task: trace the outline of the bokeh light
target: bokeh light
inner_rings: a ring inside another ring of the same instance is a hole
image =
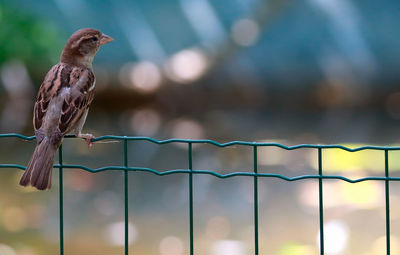
[[[376,208],[382,205],[383,192],[384,190],[383,183],[373,182],[363,182],[355,184],[344,182],[340,182],[338,189],[342,195],[344,202],[348,204],[348,206],[352,206],[361,209],[371,209]]]
[[[312,247],[308,245],[304,245],[296,243],[287,243],[283,245],[282,246],[278,251],[278,255],[316,255],[315,249]]]
[[[332,220],[324,223],[324,244],[326,254],[335,255],[335,254],[339,254],[343,251],[344,251],[347,246],[349,237],[349,230],[346,224],[341,221],[336,220]],[[318,232],[317,239],[318,245],[320,245],[320,237]]]
[[[374,171],[383,173],[382,166],[384,166],[384,155],[381,151],[373,150],[367,150],[355,152],[350,152],[340,149],[330,149],[324,151],[323,158],[323,166],[324,172],[356,172],[360,173],[366,170]],[[318,155],[314,152],[309,154],[309,164],[315,168],[313,169],[318,169]],[[363,147],[366,144],[348,144],[344,143],[341,145],[351,148]]]
[[[133,87],[137,90],[144,93],[149,93],[157,90],[160,85],[161,81],[161,74],[158,68],[155,64],[151,62],[145,61],[146,62],[141,62],[137,64],[132,67],[130,76]]]
[[[121,68],[119,74],[119,78],[122,84],[126,87],[135,90],[136,92],[146,94],[154,92],[159,88],[162,82],[162,75],[158,67],[155,63],[148,61],[141,62],[136,63],[132,62],[125,63]]]
[[[349,183],[341,181],[336,181],[334,182],[324,182],[323,186],[324,194],[324,208],[336,208],[338,207],[343,208],[345,205],[347,208],[366,209],[373,209],[378,208],[382,205],[383,191],[382,183],[372,182]],[[319,207],[318,189],[315,183],[302,183],[299,187],[298,197],[302,204],[308,206],[316,208]],[[358,177],[352,176],[351,179],[355,179]]]
[[[232,38],[235,43],[241,46],[250,46],[254,44],[257,40],[259,36],[259,27],[255,20],[249,19],[241,19],[237,21],[233,24],[232,31]]]
[[[175,236],[167,236],[161,240],[159,248],[160,252],[161,255],[180,255],[184,254],[184,245],[183,241],[179,238]]]
[[[133,131],[138,135],[145,136],[151,136],[155,135],[158,131],[160,127],[161,123],[161,119],[160,115],[156,110],[149,108],[144,108],[136,111],[132,113],[131,119],[130,126]]]
[[[177,53],[170,58],[165,67],[166,73],[170,79],[179,83],[189,83],[194,81],[201,77],[206,71],[209,65],[208,60],[204,52],[199,49],[186,49]]]
[[[278,148],[266,147],[260,147],[259,152],[258,163],[264,166],[272,166],[276,165],[283,164],[286,162],[287,158],[285,157],[285,153],[282,149]],[[265,140],[260,142],[264,142],[269,143],[272,142],[276,142],[278,141]]]
[[[186,139],[204,139],[205,135],[204,133],[204,129],[201,124],[197,121],[189,119],[176,119],[172,124],[172,130],[171,135],[173,138]]]
[[[104,233],[104,237],[109,244],[116,246],[124,246],[125,244],[125,223],[123,222],[115,222],[117,223],[109,224],[106,228]],[[128,226],[128,243],[131,244],[135,242],[137,238],[138,234],[138,232],[136,228],[133,224],[129,223]]]
[[[0,254],[3,255],[17,255],[15,250],[11,247],[5,244],[0,243]]]
[[[33,85],[27,69],[23,62],[15,60],[3,64],[0,70],[0,75],[2,83],[9,94],[16,96],[27,93],[31,92]]]
[[[33,84],[27,68],[23,62],[16,60],[12,60],[5,63],[1,66],[0,73],[1,82],[4,86],[6,93],[10,100],[6,103],[0,114],[0,129],[7,130],[14,129],[15,132],[21,129],[25,124],[24,122],[28,115],[30,104],[30,100],[33,96]]]
[[[247,251],[246,246],[243,242],[232,240],[221,240],[214,243],[211,254],[214,255],[248,255]]]

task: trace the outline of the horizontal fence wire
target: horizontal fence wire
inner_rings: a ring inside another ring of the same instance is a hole
[[[389,189],[390,181],[400,181],[400,177],[390,177],[389,172],[389,151],[396,151],[400,150],[400,146],[364,146],[353,148],[340,145],[322,145],[304,144],[289,146],[278,143],[235,141],[225,143],[221,143],[211,140],[200,139],[196,140],[190,139],[176,139],[158,140],[148,137],[119,136],[111,135],[107,135],[92,139],[92,143],[104,140],[122,141],[124,154],[123,160],[123,164],[119,166],[108,166],[97,168],[91,168],[86,166],[74,164],[64,164],[63,159],[62,144],[59,149],[59,162],[53,166],[59,169],[59,195],[60,211],[59,215],[60,225],[60,254],[64,255],[64,236],[63,232],[64,226],[63,217],[63,170],[72,168],[77,169],[81,169],[89,172],[116,171],[122,171],[124,174],[124,193],[125,245],[124,254],[129,255],[129,215],[128,198],[129,194],[128,189],[129,185],[128,180],[128,176],[129,172],[146,172],[162,176],[174,174],[188,174],[189,188],[188,192],[189,198],[188,212],[189,214],[189,229],[190,255],[195,255],[194,234],[194,214],[193,201],[194,175],[204,174],[214,176],[220,178],[228,178],[238,176],[254,177],[254,254],[259,255],[258,197],[258,178],[278,178],[289,182],[307,179],[318,179],[319,207],[319,247],[321,255],[325,255],[324,246],[324,212],[323,179],[333,179],[345,181],[351,183],[356,183],[366,181],[384,181],[385,185],[386,238],[386,254],[390,255],[390,210]],[[355,152],[367,150],[383,151],[385,162],[384,168],[385,172],[385,176],[371,176],[353,179],[338,175],[324,175],[322,167],[323,163],[323,151],[330,149],[340,149],[349,152]],[[292,177],[288,177],[280,174],[264,173],[258,173],[258,147],[275,147],[290,151],[305,148],[316,149],[318,153],[318,174],[314,175],[303,175]],[[253,169],[251,172],[239,171],[225,174],[221,174],[211,170],[199,170],[193,169],[193,144],[210,144],[218,147],[243,146],[248,146],[253,148]],[[129,166],[128,146],[129,141],[147,141],[159,145],[175,143],[187,144],[188,158],[188,169],[176,169],[163,171],[142,167],[135,167]],[[0,134],[0,138],[16,138],[24,140],[34,140],[36,136],[26,136],[19,134],[12,133],[10,134]],[[0,164],[0,168],[14,168],[23,170],[27,167],[17,164]],[[76,138],[72,135],[67,135],[66,138]]]
[[[225,174],[221,174],[211,170],[178,169],[163,171],[158,171],[154,169],[143,167],[119,166],[108,166],[97,168],[91,168],[86,166],[74,164],[55,164],[53,168],[70,168],[81,169],[90,172],[99,172],[112,170],[121,171],[134,171],[149,172],[160,176],[185,173],[190,174],[208,174],[220,178],[228,178],[238,176],[251,176],[277,178],[289,181],[294,181],[306,179],[336,179],[345,181],[351,183],[355,183],[374,180],[381,181],[400,181],[400,177],[380,176],[374,176],[352,179],[338,175],[302,175],[293,177],[289,177],[279,174],[238,171]],[[148,141],[157,144],[181,143],[188,144],[211,144],[220,147],[228,147],[237,145],[263,147],[275,147],[287,150],[293,150],[305,148],[322,149],[341,149],[350,152],[356,152],[366,150],[396,151],[400,150],[400,146],[364,146],[355,148],[351,148],[340,145],[322,145],[304,144],[292,146],[287,146],[277,143],[253,142],[236,141],[224,143],[221,143],[211,140],[173,139],[159,140],[147,137],[117,136],[111,135],[107,135],[92,139],[93,142],[105,140],[134,141]],[[25,140],[34,140],[36,136],[26,136],[18,134],[0,134],[0,138],[8,138],[13,137]],[[14,164],[0,164],[0,168],[17,168],[25,171],[25,166]],[[69,135],[65,138],[76,138],[72,135]]]

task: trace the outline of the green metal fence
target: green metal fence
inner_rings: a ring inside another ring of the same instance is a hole
[[[125,255],[128,255],[128,215],[129,211],[128,202],[128,175],[130,171],[139,171],[152,173],[161,176],[175,174],[187,174],[189,181],[189,188],[188,192],[189,200],[188,210],[189,218],[190,248],[190,255],[195,255],[194,231],[193,226],[194,217],[193,204],[193,175],[200,174],[212,175],[219,178],[228,178],[236,176],[245,176],[254,178],[254,239],[255,255],[259,255],[259,244],[258,233],[259,229],[258,210],[258,178],[279,178],[289,182],[307,179],[318,179],[319,195],[319,224],[320,254],[324,255],[324,220],[323,179],[333,179],[342,180],[351,183],[355,183],[374,180],[377,181],[384,181],[385,185],[386,236],[386,254],[390,255],[390,214],[389,181],[400,181],[400,177],[389,177],[389,151],[393,151],[400,150],[400,147],[374,146],[366,146],[355,148],[350,148],[339,145],[318,145],[304,144],[292,146],[287,146],[277,143],[268,143],[236,141],[224,143],[220,143],[210,140],[170,139],[160,141],[152,138],[146,137],[114,136],[109,135],[95,138],[93,141],[110,140],[122,141],[124,156],[123,161],[120,166],[107,166],[95,169],[80,165],[63,164],[63,150],[61,145],[59,149],[59,162],[53,166],[59,169],[59,199],[60,213],[59,217],[60,227],[60,254],[64,255],[63,206],[63,170],[67,168],[76,168],[91,172],[98,172],[110,170],[124,171],[124,197],[125,219]],[[324,175],[322,167],[323,159],[323,152],[330,149],[341,149],[350,152],[355,152],[365,150],[375,150],[384,152],[384,161],[385,177],[373,176],[355,179],[350,179],[343,176],[335,175]],[[277,147],[286,150],[294,150],[304,148],[309,148],[317,150],[318,154],[318,175],[305,175],[289,177],[278,174],[266,173],[258,173],[258,153],[257,151],[259,147]],[[193,169],[193,144],[210,144],[219,147],[226,147],[240,145],[252,147],[253,153],[253,172],[234,172],[226,174],[222,174],[209,170],[197,170]],[[178,169],[165,171],[161,172],[153,169],[141,167],[134,167],[129,165],[128,150],[128,143],[133,140],[140,141],[146,141],[161,145],[171,143],[179,143],[187,145],[187,169]],[[33,140],[36,136],[26,136],[18,134],[0,134],[0,138],[17,138],[25,140]],[[15,168],[25,170],[25,166],[14,164],[0,164],[0,168]],[[72,138],[75,136],[66,136],[66,138]]]

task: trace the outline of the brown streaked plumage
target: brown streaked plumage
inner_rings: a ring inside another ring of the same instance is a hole
[[[31,185],[40,190],[50,189],[51,185],[51,176],[54,157],[56,151],[60,145],[65,134],[74,131],[76,136],[85,139],[89,147],[91,146],[91,139],[95,137],[90,134],[80,134],[86,118],[89,107],[94,97],[95,78],[92,68],[92,62],[94,57],[100,46],[112,41],[113,39],[97,30],[89,28],[76,31],[68,40],[61,55],[60,62],[51,68],[40,87],[34,107],[33,121],[37,143],[37,145],[29,163],[20,181],[20,185],[25,186]]]

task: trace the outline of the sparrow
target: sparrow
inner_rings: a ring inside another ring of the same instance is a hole
[[[33,124],[37,142],[36,147],[23,175],[20,180],[20,185],[25,186],[31,185],[39,190],[51,189],[51,181],[52,171],[55,153],[62,142],[63,137],[72,130],[76,136],[80,138],[85,139],[89,147],[91,147],[94,136],[90,134],[82,134],[81,131],[85,122],[88,113],[89,107],[94,97],[95,81],[95,76],[92,69],[92,61],[100,46],[107,44],[114,40],[109,36],[104,34],[98,30],[90,28],[85,28],[77,31],[70,36],[63,50],[60,58],[60,62],[52,67],[45,77],[39,89],[34,106],[33,117]]]

